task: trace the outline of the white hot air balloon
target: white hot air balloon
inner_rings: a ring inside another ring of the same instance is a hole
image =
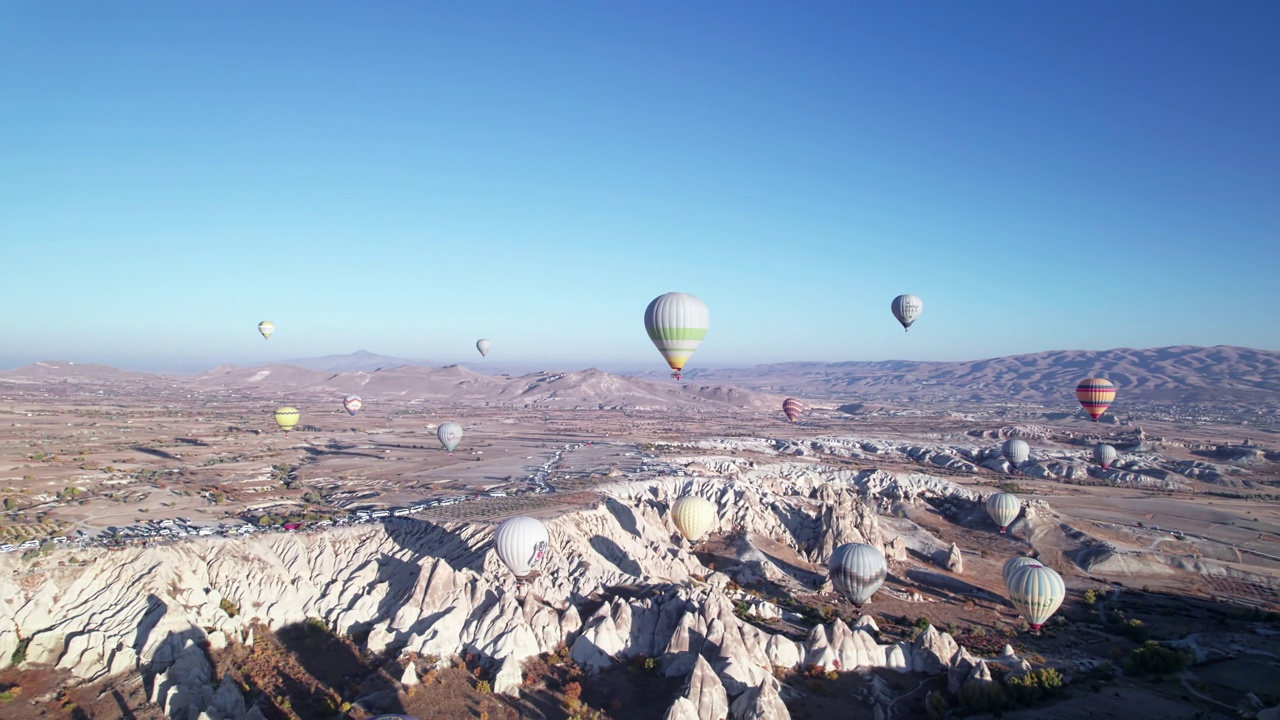
[[[1014,571],[1008,582],[1009,599],[1012,603],[1028,621],[1033,631],[1039,631],[1041,627],[1057,610],[1061,605],[1065,596],[1065,585],[1060,575],[1050,568],[1039,565],[1028,565]]]
[[[1117,457],[1117,452],[1115,448],[1108,444],[1099,443],[1094,445],[1092,452],[1093,458],[1103,469],[1108,469]]]
[[[918,318],[922,312],[923,304],[921,299],[915,295],[904,294],[896,297],[891,304],[891,310],[896,319],[901,323],[905,332]]]
[[[707,533],[716,522],[717,514],[715,505],[709,501],[699,496],[691,495],[680,498],[673,503],[671,510],[672,520],[683,537],[692,542],[697,542]]]
[[[455,422],[445,422],[440,425],[437,430],[437,435],[439,440],[445,449],[451,454],[462,438],[463,432],[462,426]]]
[[[676,379],[680,379],[682,370],[691,355],[703,340],[709,327],[709,313],[705,304],[694,296],[686,293],[672,292],[655,298],[648,306],[645,312],[645,326],[649,337],[668,363]]]
[[[837,547],[829,560],[829,572],[832,583],[838,593],[856,605],[861,605],[867,602],[882,585],[887,574],[887,566],[883,553],[872,545],[861,543],[849,543]]]
[[[498,556],[518,580],[523,580],[536,568],[544,557],[549,541],[549,534],[545,525],[537,519],[522,516],[510,518],[502,522],[494,532],[493,543]]]
[[[1015,468],[1028,460],[1030,451],[1029,445],[1021,439],[1014,438],[1006,441],[1002,447],[1002,453],[1006,460]]]
[[[1008,493],[995,493],[986,500],[986,510],[999,527],[1002,534],[1006,532],[1007,527],[1017,518],[1021,509],[1021,502],[1015,495]]]
[[[492,346],[490,339],[481,339],[476,342],[476,346],[482,357],[486,357]]]
[[[1007,587],[1012,576],[1015,571],[1023,567],[1033,565],[1041,565],[1040,561],[1030,557],[1022,555],[1018,555],[1011,558],[1004,564],[1002,574],[1003,579]]]

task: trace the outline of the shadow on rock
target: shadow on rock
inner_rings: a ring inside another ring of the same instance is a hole
[[[937,590],[965,595],[1002,600],[1001,596],[985,589],[956,578],[941,573],[924,570],[910,569],[906,574],[908,579],[917,584]]]
[[[605,502],[608,510],[617,520],[621,528],[637,538],[641,537],[633,511],[612,497],[608,497]]]
[[[624,573],[637,577],[643,576],[643,571],[639,564],[632,558],[614,541],[601,535],[594,535],[589,542],[593,550],[607,560]]]
[[[428,557],[442,559],[455,571],[471,570],[479,574],[483,572],[484,561],[490,547],[489,538],[468,537],[456,530],[424,520],[406,517],[394,518],[384,520],[385,533],[400,547],[412,553],[411,561],[417,563]]]

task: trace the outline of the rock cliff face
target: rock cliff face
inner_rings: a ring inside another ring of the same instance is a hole
[[[551,541],[544,569],[520,589],[489,548],[492,526],[430,523],[412,519],[312,533],[267,535],[236,540],[208,539],[100,554],[84,567],[38,569],[22,575],[15,557],[0,558],[0,656],[7,656],[20,639],[28,639],[27,662],[52,664],[88,681],[120,673],[141,674],[154,700],[171,716],[242,720],[247,710],[234,685],[212,686],[213,672],[197,643],[206,639],[215,651],[230,641],[252,642],[250,623],[256,619],[275,629],[315,617],[340,633],[365,632],[372,652],[407,650],[446,657],[469,651],[487,660],[495,671],[494,690],[511,693],[520,688],[520,662],[564,642],[583,669],[594,673],[635,654],[660,658],[663,673],[688,677],[686,696],[671,707],[668,717],[788,718],[770,668],[815,665],[844,671],[868,666],[941,673],[956,664],[959,649],[950,637],[930,629],[913,644],[878,645],[873,622],[817,626],[803,643],[761,630],[736,616],[734,602],[751,603],[751,612],[762,617],[781,613],[777,607],[729,589],[729,577],[703,567],[687,548],[673,544],[669,508],[674,498],[689,492],[704,495],[719,507],[720,529],[767,538],[817,562],[842,542],[869,542],[883,548],[890,544],[873,509],[878,502],[936,493],[965,500],[970,493],[936,478],[869,473],[823,473],[810,467],[743,471],[734,479],[701,479],[612,485],[596,509],[573,512],[548,521]],[[579,609],[584,599],[605,590],[606,601],[584,618]],[[646,588],[629,599],[606,589],[626,586]]]

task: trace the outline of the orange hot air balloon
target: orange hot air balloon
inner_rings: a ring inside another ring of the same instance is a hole
[[[793,398],[787,398],[782,405],[782,410],[790,422],[794,423],[803,410],[803,406],[801,402]]]
[[[1105,412],[1114,400],[1116,393],[1116,388],[1109,380],[1098,378],[1087,378],[1078,384],[1076,390],[1076,396],[1082,406],[1095,422]]]

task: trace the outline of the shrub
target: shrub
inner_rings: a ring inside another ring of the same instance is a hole
[[[570,682],[564,686],[564,695],[568,698],[576,700],[580,697],[582,690],[580,683],[576,682]]]
[[[994,682],[988,683],[970,680],[962,686],[958,697],[959,702],[963,707],[974,710],[998,713],[1008,703],[1008,697],[1003,687],[998,683]]]
[[[1148,640],[1142,646],[1131,651],[1122,664],[1126,673],[1133,675],[1163,675],[1180,671],[1188,665],[1190,660],[1186,654],[1165,647],[1154,641]]]
[[[492,693],[490,682],[485,680],[481,680],[476,684],[476,688],[477,692],[484,694]]]
[[[19,641],[12,654],[10,659],[11,665],[16,666],[20,665],[26,661],[26,652],[30,642],[30,638],[24,638]]]
[[[1087,589],[1083,596],[1083,602],[1088,606],[1093,606],[1097,601],[1098,595],[1094,589]]]
[[[1063,682],[1060,674],[1054,668],[1043,668],[1022,674],[1010,676],[1005,679],[1006,690],[1008,698],[1019,705],[1030,706],[1046,698],[1059,694],[1063,691]]]
[[[922,631],[928,628],[931,624],[929,620],[924,617],[920,617],[914,622],[914,627]]]
[[[223,598],[220,602],[220,607],[229,617],[233,618],[237,616],[239,612],[238,606],[234,602],[227,598]]]
[[[930,720],[943,720],[950,709],[950,705],[942,693],[935,691],[930,691],[926,698],[925,704],[926,708],[926,717]]]

